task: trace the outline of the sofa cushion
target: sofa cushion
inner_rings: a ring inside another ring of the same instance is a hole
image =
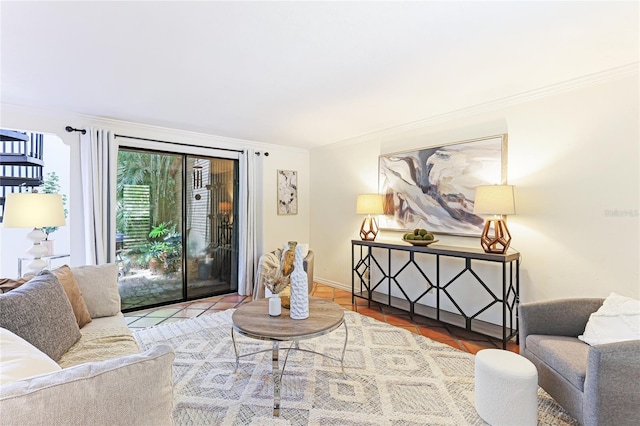
[[[81,335],[70,303],[62,286],[55,275],[48,271],[44,271],[21,286],[9,292],[0,295],[0,326],[9,330],[24,339],[56,361],[76,342],[80,339]]]
[[[64,265],[51,271],[58,279],[63,287],[66,294],[70,302],[79,327],[81,328],[91,322],[91,317],[84,299],[77,282],[69,266],[68,265]]]
[[[83,295],[85,301],[89,312],[92,318],[97,318],[111,316],[115,315],[121,311],[121,303],[118,286],[118,266],[114,263],[101,265],[92,265],[70,268],[73,274]]]
[[[615,293],[611,293],[605,300],[600,308],[590,316],[583,334],[577,337],[590,345],[598,345],[633,340],[640,340],[640,300],[619,295]]]
[[[119,328],[106,328],[83,331],[81,339],[77,342],[57,361],[62,368],[66,368],[88,362],[103,361],[121,356],[135,354],[140,352],[139,346],[129,330],[126,326]]]
[[[171,425],[173,402],[172,367],[175,356],[170,346],[158,345],[141,354],[132,355],[95,363],[87,363],[52,373],[10,383],[0,388],[0,413],[11,413],[2,416],[2,426],[46,425]]]
[[[82,334],[91,331],[108,328],[118,328],[127,327],[127,321],[122,313],[119,313],[113,316],[97,318],[93,319],[91,323],[87,324],[81,331]]]
[[[60,366],[45,354],[23,339],[6,329],[0,327],[0,385],[37,375],[61,370]]]
[[[589,346],[578,339],[574,337],[546,335],[530,335],[526,337],[526,346],[527,350],[537,357],[560,375],[564,377],[581,392],[584,390],[584,382],[586,374]]]

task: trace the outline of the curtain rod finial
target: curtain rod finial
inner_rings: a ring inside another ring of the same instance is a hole
[[[86,135],[86,129],[76,129],[70,126],[66,126],[65,129],[68,132],[79,132],[84,135],[85,133]]]

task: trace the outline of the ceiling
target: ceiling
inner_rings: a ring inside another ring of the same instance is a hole
[[[50,109],[301,148],[312,148],[387,129],[638,62],[639,58],[639,2],[618,2],[520,2],[448,1],[398,2],[178,2],[156,1],[128,2],[0,2],[1,27],[1,99],[3,103]]]

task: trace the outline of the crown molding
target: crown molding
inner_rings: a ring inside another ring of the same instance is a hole
[[[630,64],[587,75],[518,94],[497,99],[441,114],[436,115],[420,120],[342,140],[322,147],[346,146],[365,142],[371,140],[395,135],[413,130],[457,120],[484,113],[491,112],[515,105],[576,90],[581,88],[593,86],[611,81],[640,75],[640,61]]]
[[[249,140],[221,136],[199,132],[165,127],[109,118],[47,108],[5,103],[0,103],[0,111],[12,112],[22,114],[44,116],[58,120],[77,128],[81,128],[89,126],[102,126],[122,136],[164,138],[169,140],[179,138],[203,141],[214,144],[211,148],[253,149],[264,151],[306,152],[310,151],[305,149]],[[60,132],[64,132],[63,126]]]

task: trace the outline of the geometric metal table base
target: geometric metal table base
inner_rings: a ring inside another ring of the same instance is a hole
[[[231,333],[236,361],[235,369],[238,370],[240,358],[271,351],[272,355],[272,372],[274,387],[274,405],[273,415],[277,417],[280,412],[281,390],[281,383],[290,351],[294,350],[316,354],[335,361],[340,362],[343,377],[347,378],[344,369],[344,360],[348,338],[348,330],[347,325],[344,321],[344,309],[334,302],[314,297],[309,297],[309,317],[303,320],[296,320],[289,318],[289,309],[282,309],[282,315],[277,317],[268,316],[268,299],[259,299],[244,305],[236,309],[232,316],[232,328]],[[341,357],[339,358],[300,347],[299,341],[317,337],[330,333],[342,325],[345,329],[345,337]],[[272,348],[240,355],[237,346],[235,333],[255,339],[272,342]],[[279,361],[280,343],[286,341],[291,342],[290,346],[282,349],[287,351],[282,368],[280,369]]]
[[[266,349],[250,353],[239,355],[235,338],[235,328],[232,327],[231,333],[235,355],[236,363],[234,372],[238,370],[240,358],[256,355],[257,354],[272,351],[272,374],[274,385],[274,397],[273,416],[278,417],[280,413],[281,387],[281,381],[284,374],[290,350],[291,351],[300,351],[322,356],[335,361],[340,362],[343,378],[347,378],[344,368],[344,358],[346,351],[346,347],[348,339],[348,328],[346,322],[341,322],[345,329],[345,338],[341,356],[338,360],[338,358],[311,350],[299,347],[299,339],[293,340],[290,346],[286,348],[280,348],[281,340],[274,340],[267,338],[258,338],[255,336],[246,335],[249,337],[261,340],[272,340],[272,349]],[[287,350],[281,371],[279,364],[279,353],[280,349]],[[305,336],[304,339],[312,338],[318,336]],[[243,334],[240,330],[239,334]]]

